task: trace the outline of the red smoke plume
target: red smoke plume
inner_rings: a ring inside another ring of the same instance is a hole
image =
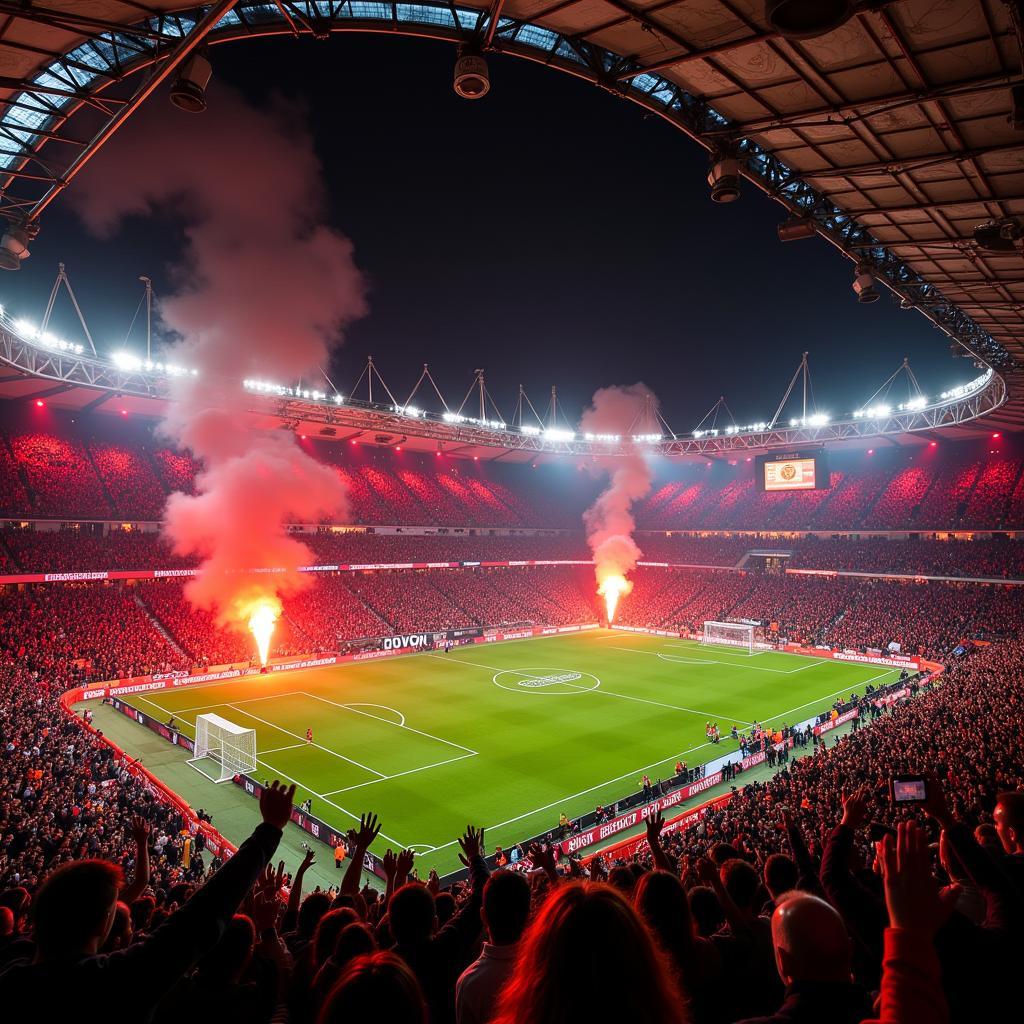
[[[624,456],[599,458],[598,464],[610,474],[610,484],[583,515],[588,544],[592,551],[599,591],[607,599],[609,623],[613,618],[617,599],[631,590],[633,586],[626,578],[642,554],[633,537],[635,522],[632,513],[632,504],[650,492],[652,473],[645,458],[638,450]],[[591,405],[583,414],[581,426],[582,431],[598,434],[618,434],[628,441],[630,434],[642,432],[638,427],[651,401],[656,402],[652,393],[643,383],[628,386],[603,388],[596,392]]]
[[[363,280],[353,261],[351,241],[322,223],[326,201],[321,168],[300,111],[280,104],[258,111],[222,87],[212,92],[208,112],[197,117],[152,103],[123,129],[77,182],[72,197],[86,225],[102,238],[112,234],[126,217],[169,212],[184,223],[184,251],[172,271],[173,293],[162,297],[159,313],[176,340],[166,359],[200,370],[198,378],[182,379],[162,430],[172,441],[190,450],[202,463],[195,496],[175,493],[168,502],[165,527],[176,552],[202,556],[200,574],[186,587],[189,598],[200,607],[217,609],[218,621],[242,627],[252,603],[267,600],[280,609],[280,599],[310,582],[294,570],[311,560],[310,550],[283,531],[287,521],[314,521],[344,512],[344,494],[337,474],[301,451],[290,432],[259,433],[248,420],[241,381],[249,376],[289,384],[308,374],[318,375],[345,326],[366,312]],[[251,575],[251,570],[284,568],[273,575]]]

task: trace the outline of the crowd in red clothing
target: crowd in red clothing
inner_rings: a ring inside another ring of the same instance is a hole
[[[375,1013],[395,1024],[559,1024],[566,1019],[631,1019],[646,1024],[724,1024],[731,1021],[966,1022],[997,1013],[1018,953],[1024,908],[1024,741],[1019,727],[1024,679],[1024,644],[1014,638],[953,658],[942,687],[892,708],[866,729],[811,748],[767,781],[739,787],[728,803],[685,831],[663,833],[660,815],[648,820],[648,845],[632,860],[559,858],[543,844],[530,849],[526,871],[493,870],[484,835],[470,827],[460,841],[470,877],[448,889],[412,877],[412,850],[385,857],[386,891],[361,887],[362,855],[380,827],[371,815],[349,834],[349,861],[338,892],[303,892],[303,876],[315,854],[296,865],[269,866],[290,808],[290,793],[272,787],[261,801],[262,823],[236,855],[220,866],[192,842],[186,867],[181,818],[154,798],[103,741],[59,710],[55,697],[76,675],[65,659],[38,670],[5,650],[0,677],[0,1002],[14,1012],[44,1003],[59,1018],[171,1021],[198,1008],[256,1019],[334,1024]],[[891,777],[922,772],[930,776],[924,804],[894,805],[888,796]]]
[[[686,464],[673,468],[674,481],[655,484],[651,495],[637,504],[636,517],[641,529],[845,530],[850,529],[1007,529],[1024,527],[1024,459],[998,442],[992,450],[967,443],[866,457],[863,452],[836,454],[828,488],[783,494],[761,492],[754,483],[755,462]],[[348,493],[348,508],[337,520],[352,525],[579,528],[583,510],[593,501],[602,483],[600,475],[535,464],[493,464],[363,444],[341,445],[303,439],[307,451],[336,469]],[[171,451],[142,427],[131,426],[118,440],[109,426],[104,437],[92,437],[71,422],[60,422],[48,430],[23,425],[0,432],[0,516],[54,518],[159,520],[167,494],[176,490],[193,493],[199,466],[188,455]]]

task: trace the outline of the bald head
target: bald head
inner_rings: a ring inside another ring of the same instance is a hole
[[[806,893],[794,892],[784,898],[772,916],[772,932],[778,972],[785,984],[808,981],[848,983],[851,979],[850,942],[844,923],[835,909],[822,899]]]

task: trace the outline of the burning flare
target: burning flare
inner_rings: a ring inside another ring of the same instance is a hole
[[[598,592],[605,599],[607,614],[607,621],[609,625],[613,622],[618,602],[621,597],[629,594],[633,587],[633,583],[620,575],[614,574],[606,577],[599,585]]]
[[[261,665],[265,666],[267,662],[271,639],[281,610],[279,602],[271,599],[264,599],[257,602],[248,618],[248,626],[254,637],[260,658]]]

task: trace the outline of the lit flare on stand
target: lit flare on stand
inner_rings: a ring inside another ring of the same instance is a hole
[[[621,575],[615,574],[606,577],[599,585],[598,592],[605,600],[607,616],[607,621],[609,625],[613,622],[620,597],[627,595],[632,590],[633,584]]]

